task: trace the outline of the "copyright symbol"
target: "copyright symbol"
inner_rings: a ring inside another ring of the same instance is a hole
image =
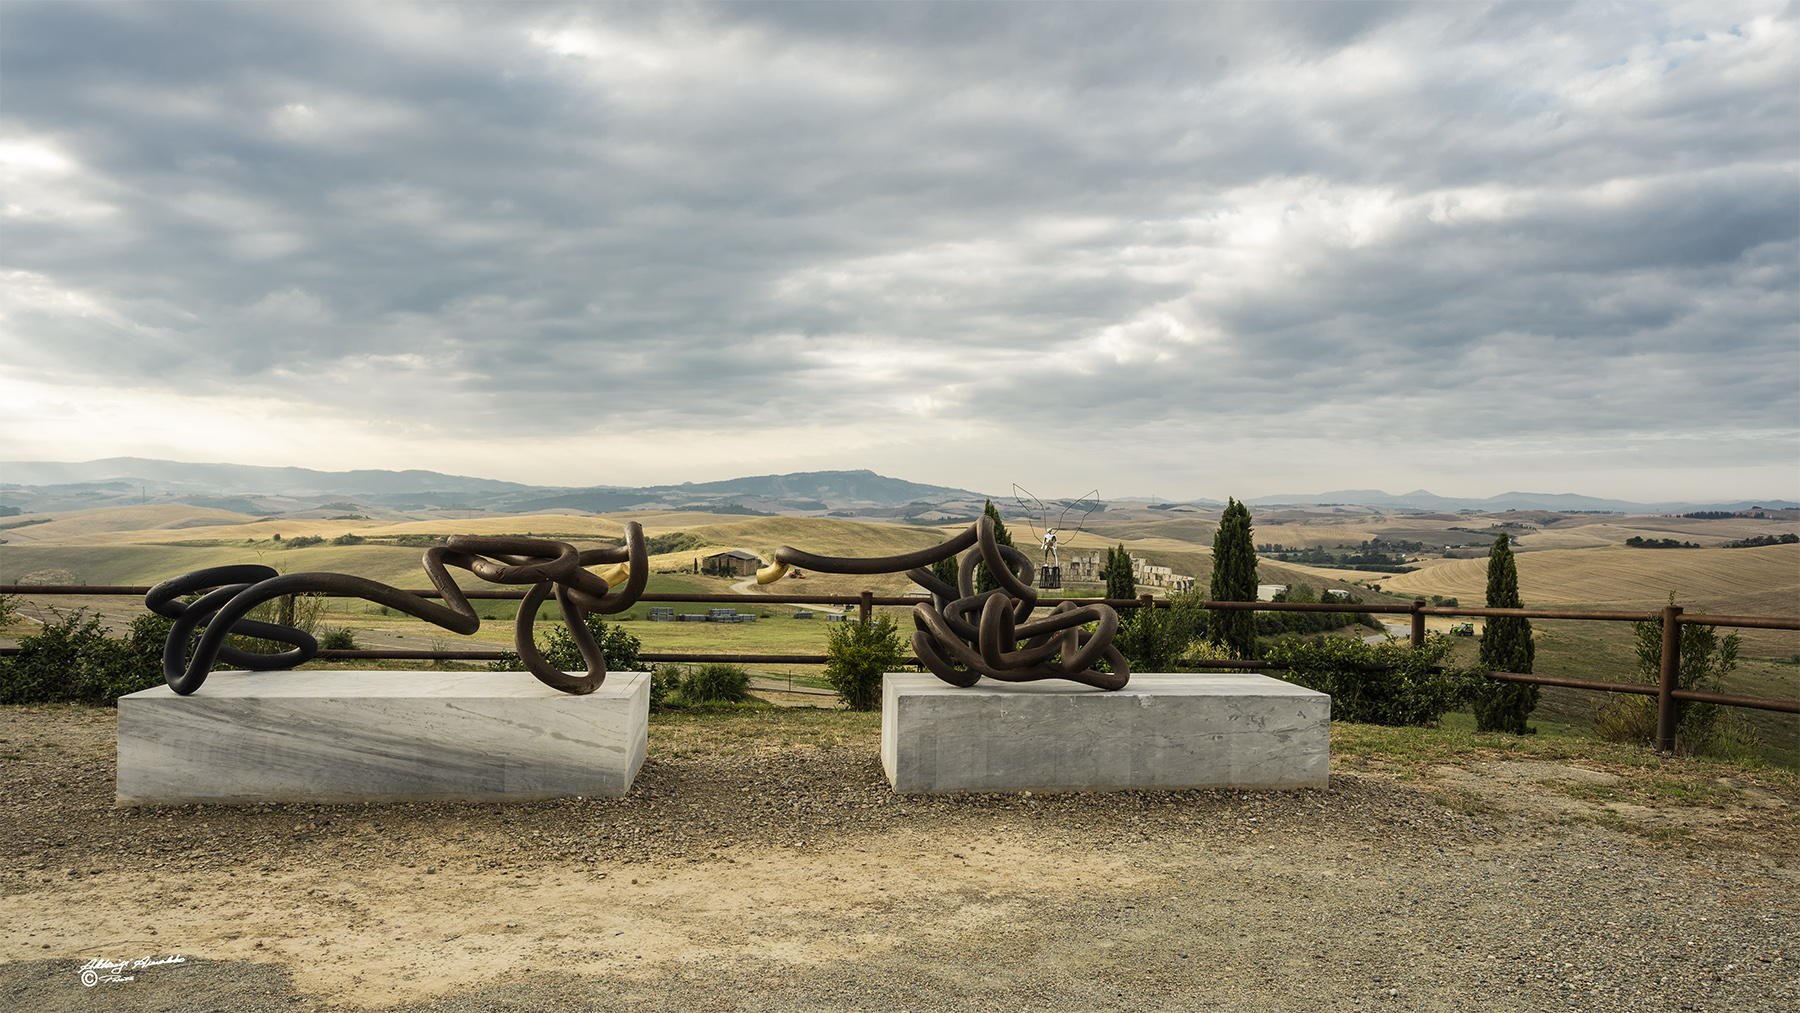
[[[97,984],[98,980],[98,976],[96,971],[90,969],[81,971],[80,977],[81,983],[85,986],[91,987]]]

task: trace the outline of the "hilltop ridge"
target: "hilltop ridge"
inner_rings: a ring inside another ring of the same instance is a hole
[[[867,469],[798,472],[646,486],[547,486],[419,470],[364,469],[334,472],[304,468],[116,457],[86,462],[0,461],[0,513],[38,513],[136,505],[179,504],[261,516],[334,509],[341,513],[373,508],[391,511],[454,510],[520,514],[551,512],[608,513],[632,510],[676,510],[753,515],[860,517],[932,524],[970,520],[990,498],[1010,517],[1022,513],[1010,493],[981,492],[884,476]],[[1421,489],[1396,496],[1379,490],[1339,490],[1322,493],[1249,496],[1242,501],[1257,507],[1290,506],[1403,512],[1537,510],[1568,512],[1676,513],[1700,510],[1797,509],[1800,504],[1790,500],[1638,503],[1566,493],[1509,492],[1486,498],[1442,497]],[[1103,510],[1129,505],[1175,514],[1215,512],[1222,501],[1204,497],[1179,502],[1142,496],[1105,497]]]

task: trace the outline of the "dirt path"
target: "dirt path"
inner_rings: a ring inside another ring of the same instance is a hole
[[[629,798],[533,804],[112,808],[113,717],[109,710],[0,707],[4,924],[0,934],[0,1008],[42,1010],[416,1010],[1211,1009],[1790,1010],[1800,1007],[1800,835],[1792,796],[1753,780],[1697,786],[1688,802],[1635,804],[1644,782],[1633,772],[1511,761],[1439,768],[1425,781],[1403,782],[1378,770],[1334,775],[1330,790],[1269,794],[1216,791],[896,798],[882,780],[872,740],[821,748],[760,742],[719,756],[667,748],[649,761]],[[84,963],[177,956],[183,962],[94,972],[130,980],[80,984]]]

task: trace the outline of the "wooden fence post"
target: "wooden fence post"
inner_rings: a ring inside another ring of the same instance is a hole
[[[1680,657],[1680,630],[1679,617],[1683,611],[1682,606],[1670,604],[1663,609],[1662,634],[1656,741],[1656,749],[1659,754],[1673,754],[1676,731],[1676,702],[1671,694],[1677,688]]]
[[[1415,648],[1422,646],[1425,638],[1425,617],[1421,610],[1425,607],[1426,603],[1424,599],[1416,599],[1412,602],[1411,619],[1411,630],[1410,639],[1411,645]]]

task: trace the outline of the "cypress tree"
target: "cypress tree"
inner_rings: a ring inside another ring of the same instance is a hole
[[[982,562],[977,565],[975,576],[975,592],[981,594],[999,588],[999,583],[986,563]],[[1000,545],[1013,546],[1012,539],[992,502],[987,500],[983,512],[993,520],[996,539]]]
[[[1228,505],[1222,514],[1219,527],[1215,534],[1209,599],[1216,601],[1255,601],[1257,597],[1257,564],[1252,537],[1251,516],[1247,506],[1228,496]],[[1256,633],[1255,613],[1248,611],[1218,611],[1210,611],[1210,639],[1213,644],[1228,647],[1236,658],[1254,658]]]
[[[1533,730],[1527,724],[1527,718],[1539,701],[1539,686],[1482,679],[1474,689],[1472,702],[1478,730],[1526,734]],[[1488,617],[1479,644],[1479,669],[1524,673],[1532,672],[1534,649],[1530,620],[1514,617]],[[1522,608],[1515,563],[1508,536],[1502,532],[1496,539],[1491,550],[1487,571],[1486,605],[1491,608]]]
[[[958,588],[959,570],[959,558],[955,555],[931,564],[931,570],[934,575],[953,588]]]
[[[1137,594],[1130,556],[1121,543],[1116,549],[1108,549],[1106,567],[1103,574],[1106,584],[1105,597],[1109,599],[1126,599],[1135,598]]]

